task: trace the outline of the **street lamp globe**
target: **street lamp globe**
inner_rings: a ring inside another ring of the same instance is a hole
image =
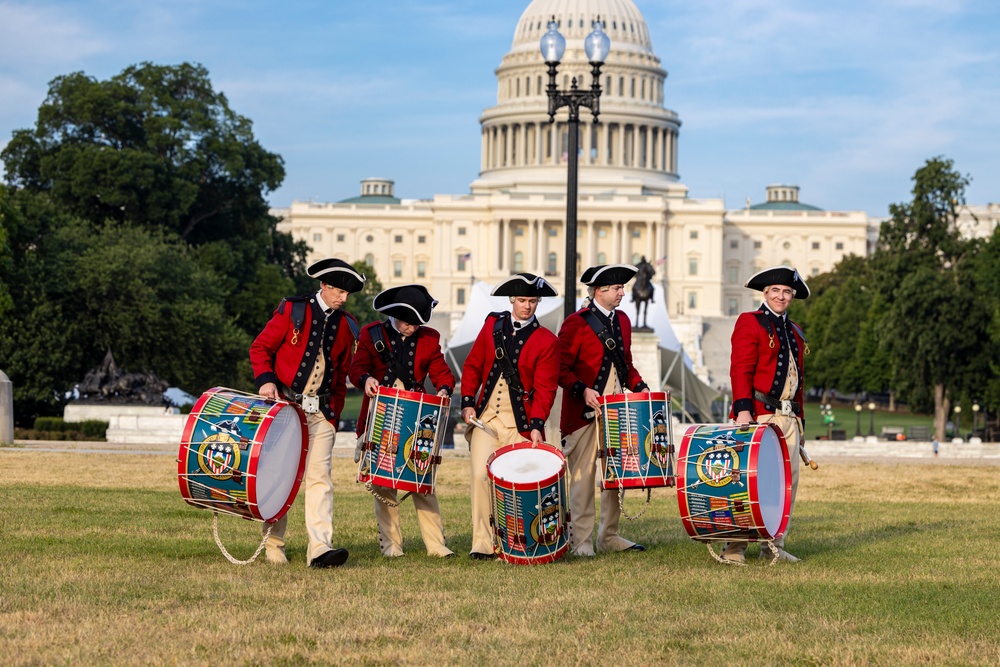
[[[855,407],[856,412],[860,413],[863,409],[862,405],[860,404],[856,404]]]
[[[558,32],[558,25],[554,18],[548,24],[548,30],[542,37],[540,41],[540,48],[545,64],[561,62],[566,46],[566,39]],[[588,57],[589,55],[589,37],[588,39]]]
[[[953,409],[956,414],[960,414],[962,410],[961,406],[960,405],[956,405]]]
[[[876,404],[873,402],[869,402],[868,404],[868,408],[870,411],[874,411],[876,408]]]
[[[585,50],[588,60],[592,64],[604,64],[610,50],[610,39],[603,30],[603,24],[599,18],[592,23],[593,30],[585,40]]]

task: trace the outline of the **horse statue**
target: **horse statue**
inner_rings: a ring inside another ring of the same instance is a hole
[[[632,300],[636,305],[636,320],[637,329],[650,330],[647,323],[648,315],[648,304],[654,302],[654,291],[652,279],[656,272],[653,266],[643,256],[636,266],[638,270],[632,290]],[[640,316],[643,324],[639,326]]]

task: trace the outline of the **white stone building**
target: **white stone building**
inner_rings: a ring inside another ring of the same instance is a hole
[[[757,304],[758,299],[741,285],[757,269],[780,263],[795,264],[806,276],[828,271],[845,255],[867,253],[870,222],[864,211],[828,212],[800,203],[796,186],[770,186],[765,203],[727,212],[721,199],[691,199],[679,176],[680,116],[664,106],[666,72],[652,47],[646,23],[632,0],[533,0],[514,29],[514,42],[497,69],[497,102],[481,114],[481,170],[467,194],[439,194],[423,200],[396,199],[391,179],[365,179],[361,196],[336,203],[294,202],[290,208],[274,211],[285,219],[279,228],[310,244],[314,256],[335,256],[349,261],[368,260],[384,286],[423,282],[441,303],[437,312],[448,312],[456,323],[466,307],[474,278],[494,283],[518,270],[544,275],[562,292],[567,175],[567,129],[564,109],[550,125],[547,113],[547,72],[537,45],[553,15],[568,43],[559,74],[559,87],[568,88],[574,76],[582,87],[592,82],[582,45],[594,19],[600,15],[613,46],[603,70],[600,122],[595,125],[588,110],[581,112],[578,223],[578,273],[593,263],[637,262],[643,255],[654,264],[667,296],[667,309],[683,344],[697,354],[708,318],[728,318]],[[727,384],[720,367],[710,381]]]

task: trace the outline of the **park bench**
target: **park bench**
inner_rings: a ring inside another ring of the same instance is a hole
[[[910,440],[927,441],[931,440],[931,431],[930,427],[924,426],[910,426],[908,429],[908,437]]]
[[[896,440],[905,439],[905,428],[900,426],[882,426],[880,438],[882,439],[894,441]]]

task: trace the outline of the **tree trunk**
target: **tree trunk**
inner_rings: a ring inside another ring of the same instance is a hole
[[[892,413],[896,411],[894,391],[890,390],[889,393],[889,404],[888,411]]]
[[[829,388],[824,388],[820,403],[822,404],[820,405],[825,405],[829,400],[829,392],[830,392]]]
[[[942,384],[936,384],[934,387],[934,418],[935,438],[940,442],[944,442],[945,438],[945,427],[949,410],[949,406],[944,394],[944,389]]]

